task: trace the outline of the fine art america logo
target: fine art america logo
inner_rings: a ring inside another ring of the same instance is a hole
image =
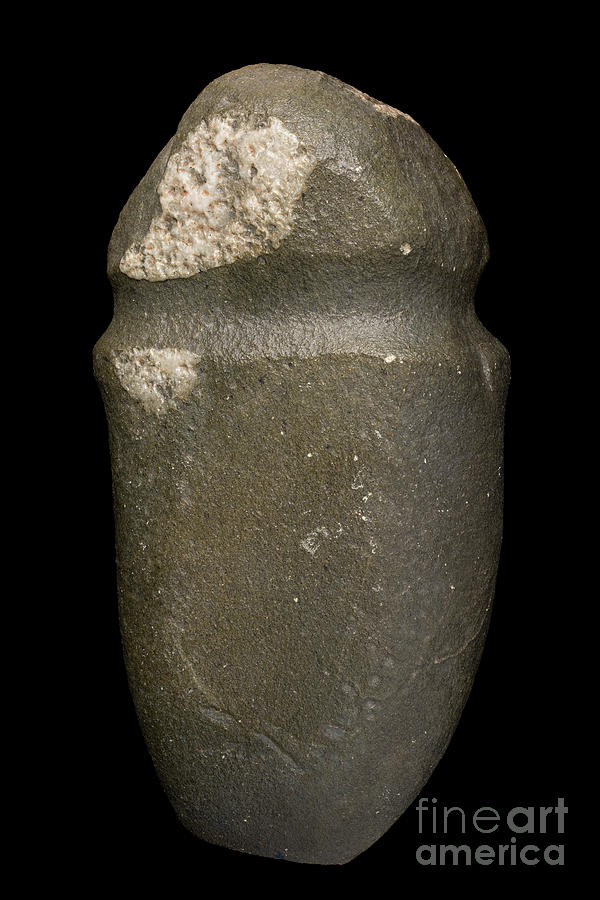
[[[440,806],[436,799],[421,797],[416,807],[419,835],[434,836],[434,842],[421,844],[415,852],[418,864],[430,866],[495,865],[501,866],[536,865],[564,866],[564,839],[559,837],[565,833],[565,817],[568,811],[563,798],[558,798],[556,805],[546,807],[516,806],[507,811],[501,812],[492,807],[484,806],[470,813],[459,806]],[[445,843],[454,839],[457,843]],[[484,843],[487,834],[489,843]]]

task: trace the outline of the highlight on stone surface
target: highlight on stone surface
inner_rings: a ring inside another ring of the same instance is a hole
[[[124,207],[111,239],[108,266],[115,297],[115,317],[95,348],[94,363],[109,423],[114,488],[120,622],[130,689],[155,768],[180,821],[199,838],[236,850],[304,863],[344,864],[376,841],[416,798],[448,744],[470,691],[489,621],[502,532],[502,436],[509,356],[474,315],[473,296],[488,253],[485,230],[465,183],[439,147],[411,117],[324,73],[262,63],[222,75],[203,90]]]

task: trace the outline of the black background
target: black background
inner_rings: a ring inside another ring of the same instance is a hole
[[[568,482],[562,470],[565,429],[571,429],[562,351],[569,339],[554,313],[562,299],[566,234],[556,211],[566,184],[556,177],[565,147],[564,49],[569,40],[522,20],[504,21],[501,14],[459,21],[454,13],[413,22],[396,13],[362,9],[326,25],[318,9],[234,12],[229,6],[211,18],[196,9],[125,28],[121,15],[87,23],[84,39],[56,45],[49,70],[54,84],[43,93],[56,135],[55,151],[68,188],[65,215],[72,248],[69,266],[60,266],[61,308],[51,313],[65,342],[60,404],[50,404],[53,432],[66,435],[55,479],[60,513],[54,536],[57,546],[44,578],[64,586],[58,615],[66,641],[56,657],[58,703],[49,702],[48,742],[56,749],[57,762],[45,762],[54,795],[39,837],[55,846],[49,866],[66,883],[74,878],[74,861],[84,882],[169,884],[175,896],[185,887],[200,893],[214,877],[229,889],[240,877],[248,888],[340,887],[392,878],[387,890],[402,890],[409,876],[425,889],[441,875],[455,884],[509,880],[531,885],[569,872],[569,849],[564,870],[545,866],[424,868],[414,860],[417,846],[437,839],[419,836],[413,807],[370,849],[345,867],[311,867],[251,857],[201,843],[180,826],[155,776],[135,719],[120,653],[116,601],[110,473],[104,413],[91,371],[91,349],[110,321],[113,301],[105,274],[106,247],[119,212],[130,193],[174,131],[183,112],[208,82],[226,71],[257,62],[283,62],[324,71],[411,115],[429,132],[462,173],[488,229],[492,258],[481,280],[476,305],[481,321],[510,349],[513,376],[507,409],[505,533],[492,624],[475,685],[450,747],[420,794],[474,812],[478,807],[551,806],[562,796],[570,807],[565,836],[533,835],[519,843],[566,843],[573,820],[568,763],[576,730],[570,720],[574,654],[568,648],[574,590],[566,561],[572,534],[563,514]],[[470,829],[464,839],[468,844],[509,842],[506,829],[488,838]]]

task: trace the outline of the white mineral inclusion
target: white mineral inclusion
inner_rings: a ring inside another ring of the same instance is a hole
[[[174,349],[145,349],[134,348],[113,354],[113,361],[118,379],[126,391],[133,397],[141,402],[147,412],[161,414],[189,397],[197,379],[196,365],[200,362],[200,358],[192,352]]]
[[[300,143],[296,135],[286,129],[279,119],[270,116],[266,124],[255,126],[245,118],[231,116],[216,116],[203,122],[186,138],[178,151],[171,155],[157,190],[162,212],[154,218],[142,243],[134,243],[125,253],[120,262],[120,270],[132,279],[154,281],[190,277],[202,271],[229,264],[240,258],[250,258],[277,248],[293,228],[293,210],[317,161]]]

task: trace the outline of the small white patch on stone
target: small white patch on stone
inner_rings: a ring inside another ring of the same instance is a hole
[[[400,245],[400,250],[403,255],[407,255],[411,253],[412,252],[412,248],[410,244],[408,242],[404,242],[404,243]]]
[[[334,157],[327,161],[327,167],[336,174],[344,176],[353,181],[357,181],[360,177],[363,171],[363,166],[359,164],[353,153],[349,150],[343,150]]]
[[[176,407],[179,402],[188,398],[198,377],[194,367],[200,362],[200,357],[189,351],[173,349],[143,349],[134,348],[113,354],[113,362],[118,379],[123,387],[131,396],[140,401],[148,412],[159,414],[165,413],[167,409]]]
[[[130,278],[152,281],[191,277],[202,271],[229,264],[240,258],[252,258],[276,249],[291,232],[293,225],[293,210],[317,161],[300,143],[296,135],[286,129],[277,117],[269,117],[267,124],[256,127],[247,119],[215,116],[201,123],[184,141],[179,150],[171,155],[157,190],[162,212],[153,219],[146,237],[128,249],[120,262],[120,270]]]
[[[323,526],[320,526],[310,533],[300,542],[303,549],[305,549],[310,555],[314,556],[318,549],[321,542],[319,539],[320,536],[325,537],[329,537],[329,530]]]
[[[359,469],[354,478],[351,484],[351,490],[358,490],[364,488],[363,477],[366,467],[364,466]],[[355,460],[359,459],[355,456]]]
[[[396,360],[396,355],[392,354],[388,354],[384,359],[385,364],[386,363],[390,363]]]

